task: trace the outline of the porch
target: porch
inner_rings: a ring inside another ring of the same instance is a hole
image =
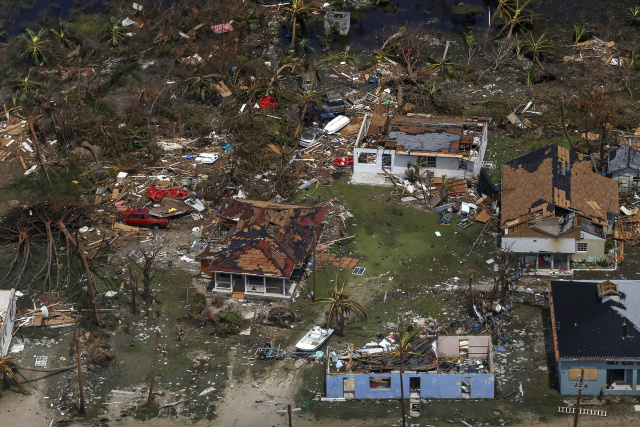
[[[243,294],[245,299],[256,299],[289,300],[295,289],[296,283],[283,277],[275,277],[257,276],[237,274],[222,272],[213,272],[211,277],[202,274],[200,278],[202,284],[215,295],[230,296],[234,293],[239,294]]]
[[[523,272],[527,275],[572,275],[571,266],[570,266],[572,254],[564,253],[530,253],[526,254],[520,254],[520,260]]]

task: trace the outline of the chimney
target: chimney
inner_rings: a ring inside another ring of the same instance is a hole
[[[623,339],[627,337],[628,337],[628,330],[627,326],[626,321],[624,321],[622,327],[622,335]]]

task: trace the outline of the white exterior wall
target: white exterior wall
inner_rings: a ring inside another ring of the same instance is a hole
[[[8,352],[11,341],[14,322],[16,314],[16,305],[15,290],[13,289],[10,291],[0,291],[0,310],[2,313],[2,318],[0,322],[0,357],[4,357]]]
[[[485,123],[477,157],[474,161],[470,161],[468,165],[469,168],[472,172],[474,177],[479,176],[488,143],[488,123]]]
[[[370,173],[374,174],[383,173],[382,164],[382,155],[384,150],[378,149],[356,148],[354,151],[354,173],[358,172],[363,173]],[[361,154],[376,154],[376,158],[375,163],[360,163],[359,160]],[[392,158],[392,165],[393,163],[393,157],[395,156],[395,152],[388,151],[385,153],[391,154]]]
[[[385,172],[389,172],[395,175],[404,176],[407,166],[409,162],[415,163],[417,160],[417,156],[407,155],[397,155],[393,150],[374,149],[356,148],[354,151],[354,173],[365,173],[380,174]],[[445,176],[448,178],[465,178],[469,173],[466,171],[458,169],[459,159],[455,157],[440,157],[434,156],[436,159],[436,167],[426,167],[420,170],[423,172],[430,170],[434,170],[434,176],[439,178]],[[360,163],[358,160],[361,154],[376,154],[376,160],[372,163]],[[390,155],[391,159],[391,166],[387,171],[383,170],[382,163],[382,154]],[[469,169],[472,166],[468,165]]]
[[[434,170],[434,176],[438,178],[445,176],[448,178],[465,178],[465,171],[458,169],[459,162],[458,158],[450,157],[442,157],[432,156],[436,158],[436,167],[426,167],[421,169],[421,172],[425,172],[429,170]],[[405,155],[396,155],[393,164],[392,174],[400,175],[404,175],[405,171],[406,171],[408,162],[416,163],[417,159],[417,156]]]

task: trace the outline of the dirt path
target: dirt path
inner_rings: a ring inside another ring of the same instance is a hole
[[[293,384],[298,373],[306,361],[302,360],[296,360],[293,365],[293,369],[286,370],[288,364],[280,361],[267,378],[253,383],[247,380],[243,381],[236,381],[233,386],[229,386],[225,389],[225,393],[216,421],[219,425],[239,427],[250,427],[258,425],[265,425],[269,426],[284,425],[287,421],[286,415],[278,414],[277,410],[286,409],[287,403],[293,402],[294,389]],[[305,425],[298,421],[295,425]]]

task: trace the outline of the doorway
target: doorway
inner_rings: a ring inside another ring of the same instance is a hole
[[[470,399],[471,397],[471,377],[464,377],[462,378],[461,379],[461,397],[464,399]]]
[[[410,397],[419,397],[420,395],[420,390],[421,378],[419,377],[410,377],[409,381]]]

